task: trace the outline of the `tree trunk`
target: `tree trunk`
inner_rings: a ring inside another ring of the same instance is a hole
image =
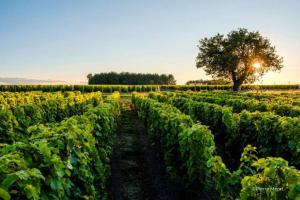
[[[236,80],[238,81],[234,81],[233,90],[234,91],[240,91],[241,90],[242,82],[243,81]]]

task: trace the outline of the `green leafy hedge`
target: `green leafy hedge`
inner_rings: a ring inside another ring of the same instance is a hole
[[[214,151],[214,147],[213,136],[210,131],[206,126],[199,124],[195,124],[190,117],[182,113],[173,106],[141,97],[135,94],[133,97],[133,102],[137,110],[139,115],[142,119],[146,120],[150,136],[160,147],[162,149],[167,171],[174,180],[183,181],[187,186],[196,182],[205,186],[205,181],[209,176],[207,167],[203,167],[207,161],[211,158]],[[202,156],[195,159],[194,159],[200,152]],[[202,145],[193,146],[197,143],[201,143]],[[187,177],[181,175],[188,175]]]
[[[3,91],[12,92],[21,92],[34,91],[53,92],[62,91],[60,92],[67,91],[71,91],[90,92],[94,92],[99,91],[105,93],[111,93],[115,91],[122,92],[122,93],[131,92],[142,92],[159,91],[159,86],[155,85],[0,85],[0,91],[5,92]]]
[[[59,123],[54,123],[46,125],[35,125],[28,128],[30,135],[27,142],[17,142],[13,144],[0,144],[0,196],[4,199],[102,199],[106,198],[105,185],[110,172],[108,160],[112,149],[112,139],[114,135],[117,116],[119,112],[118,108],[119,95],[115,94],[107,103],[101,103],[96,107],[90,108],[82,115],[74,116]]]
[[[173,91],[177,90],[180,91],[193,91],[212,90],[232,90],[233,85],[164,85],[159,88],[163,91],[167,90],[168,91],[172,90]],[[299,86],[297,85],[258,85],[260,86],[254,85],[242,85],[241,90],[259,90],[257,89],[264,90],[295,90],[299,89]]]
[[[56,122],[60,121],[67,117],[74,115],[82,114],[84,112],[91,106],[94,106],[98,104],[102,101],[102,97],[100,92],[82,94],[79,92],[67,92],[62,95],[58,94],[56,98],[51,97],[47,100],[30,104],[18,105],[14,107],[10,108],[4,108],[0,110],[0,142],[4,142],[9,143],[16,141],[26,140],[28,136],[27,128],[32,125],[36,124]]]
[[[18,105],[22,105],[26,104],[35,103],[41,102],[52,98],[53,99],[57,98],[58,97],[63,97],[64,94],[60,92],[51,93],[47,93],[36,91],[32,92],[1,92],[0,95],[0,108],[10,108],[14,107]]]
[[[300,172],[294,168],[289,166],[287,162],[281,158],[266,158],[258,159],[256,149],[250,145],[246,146],[240,159],[240,167],[235,171],[231,172],[223,162],[221,157],[216,155],[215,148],[214,138],[207,126],[194,123],[189,116],[183,114],[176,108],[164,103],[160,103],[155,100],[146,98],[134,93],[132,99],[140,117],[145,120],[151,137],[162,150],[167,170],[174,179],[182,182],[186,185],[187,189],[203,189],[212,191],[216,190],[221,199],[256,199],[275,196],[279,196],[283,199],[295,199],[300,198],[300,178],[299,180]],[[263,184],[267,193],[263,192],[259,193],[255,189],[262,186]],[[271,189],[276,187],[281,188],[284,192],[279,192]],[[219,122],[219,118],[214,118],[211,122]],[[164,96],[160,96],[159,99],[164,99]],[[277,166],[275,163],[284,163]]]
[[[194,85],[196,86],[190,85],[0,85],[0,91],[5,92],[5,91],[10,92],[16,92],[39,91],[47,92],[66,91],[71,91],[92,92],[99,91],[105,93],[110,93],[115,91],[124,92],[138,92],[163,91],[195,91],[210,90],[208,91],[215,90],[232,90],[232,85]],[[243,85],[241,90],[259,90],[257,89],[266,90],[295,90],[299,89],[299,85],[262,85],[258,86],[254,85]]]
[[[232,112],[232,107],[222,106],[215,104],[204,102],[193,101],[192,98],[166,96],[153,93],[149,96],[158,100],[167,102],[173,105],[196,120],[198,120],[212,129],[213,133],[221,133],[226,142],[225,146],[228,148],[228,154],[233,154],[233,152],[242,152],[244,147],[249,144],[253,145],[258,147],[261,156],[276,156],[283,157],[290,161],[294,165],[299,166],[300,162],[300,118],[284,117],[279,116],[270,112],[250,112],[245,110],[238,114]]]
[[[199,94],[195,93],[189,94],[176,94],[179,96],[190,98],[196,101],[212,103],[224,106],[228,106],[232,107],[233,111],[237,113],[244,111],[242,110],[247,110],[251,112],[258,111],[264,112],[269,111],[282,116],[299,117],[300,115],[300,107],[293,105],[293,101],[288,103],[285,98],[282,100],[275,99],[277,100],[264,99],[258,100],[251,98],[245,98],[240,96],[236,96],[228,95],[220,93],[215,94],[215,93],[210,94],[202,93]]]

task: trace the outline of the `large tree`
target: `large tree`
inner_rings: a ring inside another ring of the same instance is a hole
[[[199,41],[200,44],[198,45],[199,51],[196,61],[197,68],[203,68],[206,73],[214,78],[224,78],[233,82],[233,90],[238,91],[243,83],[253,83],[267,72],[270,71],[279,71],[283,66],[283,61],[282,57],[278,56],[276,52],[275,47],[271,45],[270,40],[262,36],[258,31],[254,32],[249,32],[247,29],[242,28],[231,32],[225,37],[224,35],[218,34],[210,38],[205,38]]]

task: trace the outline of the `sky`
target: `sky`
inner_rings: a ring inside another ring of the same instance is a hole
[[[210,79],[203,70],[196,68],[195,61],[198,51],[197,46],[201,38],[213,36],[217,33],[225,34],[240,27],[244,27],[251,31],[259,31],[264,36],[270,39],[272,44],[276,46],[278,54],[284,58],[284,67],[280,73],[268,73],[260,83],[267,84],[300,83],[300,1],[296,0],[225,0],[179,0],[117,0],[25,0],[0,0],[0,77],[18,77],[40,79],[62,80],[71,83],[78,83],[86,81],[86,74],[112,71],[119,72],[125,71],[147,73],[160,73],[173,74],[179,84],[184,84],[187,80],[204,79]]]

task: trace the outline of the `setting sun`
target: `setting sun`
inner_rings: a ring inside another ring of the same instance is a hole
[[[253,64],[253,67],[257,69],[261,67],[261,64],[257,62]]]

